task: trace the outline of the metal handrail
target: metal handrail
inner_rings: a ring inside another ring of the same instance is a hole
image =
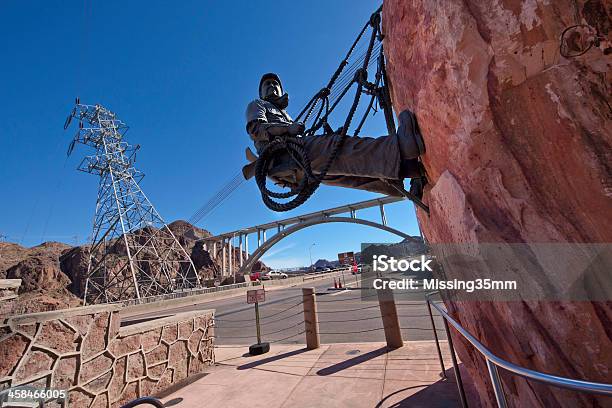
[[[497,368],[500,367],[518,376],[554,386],[577,391],[608,396],[612,396],[612,384],[600,383],[573,379],[544,373],[519,366],[502,359],[494,354],[481,343],[436,303],[432,302],[430,297],[440,292],[430,292],[426,296],[434,334],[436,329],[430,306],[434,307],[444,319],[445,327],[461,400],[463,407],[467,407],[465,393],[459,371],[448,323],[449,323],[483,355],[487,364],[498,406],[503,408],[508,407]],[[441,349],[436,335],[437,350]],[[439,351],[441,367],[443,367],[442,357]]]

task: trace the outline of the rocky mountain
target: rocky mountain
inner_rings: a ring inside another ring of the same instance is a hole
[[[404,259],[424,254],[428,254],[430,252],[429,248],[420,237],[413,237],[413,239],[406,239],[398,243],[394,243],[388,244],[384,243],[372,244],[365,247],[361,253],[361,261],[365,263],[371,263],[374,255],[386,255],[395,257],[397,259]]]
[[[80,304],[80,300],[68,289],[72,280],[62,271],[59,259],[64,252],[68,250],[71,246],[57,242],[46,242],[37,246],[28,248],[12,243],[0,243],[0,279],[21,279],[22,281],[19,291],[19,297],[13,309],[14,314],[36,311],[44,311],[76,306]]]
[[[327,268],[325,267],[333,268],[338,266],[338,261],[330,261],[326,259],[320,259],[313,263],[313,267],[318,268]]]
[[[24,313],[51,310],[75,306],[80,304],[84,291],[90,249],[89,245],[73,247],[59,242],[46,242],[38,246],[27,248],[14,243],[0,243],[0,279],[21,279],[22,283],[19,292],[19,297],[13,313]],[[202,282],[212,285],[215,272],[220,271],[221,253],[212,254],[204,249],[202,239],[211,236],[210,232],[192,225],[185,221],[180,220],[167,225],[192,259]],[[125,248],[122,240],[116,240],[111,243],[113,257],[120,259],[125,258]],[[239,255],[238,248],[234,248],[234,264],[238,263]],[[260,262],[253,269],[266,269],[265,265]]]

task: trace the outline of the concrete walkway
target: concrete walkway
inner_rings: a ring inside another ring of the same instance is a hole
[[[205,376],[162,399],[167,407],[189,408],[194,407],[253,408],[310,407],[315,408],[338,407],[364,408],[383,407],[412,407],[443,408],[460,406],[447,345],[443,344],[446,372],[449,379],[442,379],[434,341],[410,341],[402,348],[388,351],[383,343],[367,343],[322,345],[318,350],[306,350],[303,345],[273,344],[269,353],[254,357],[247,355],[248,347],[229,346],[216,348],[216,364]]]

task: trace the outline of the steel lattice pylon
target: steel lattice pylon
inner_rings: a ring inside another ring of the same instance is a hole
[[[139,186],[144,175],[134,167],[135,154],[139,147],[128,144],[124,139],[128,126],[116,118],[115,114],[99,105],[85,105],[78,102],[66,121],[65,128],[69,126],[73,118],[79,121],[79,130],[68,148],[69,155],[77,142],[92,147],[96,153],[85,157],[77,168],[82,171],[97,175],[100,179],[84,294],[84,303],[103,303],[169,293],[177,289],[199,286],[200,282],[193,262]]]

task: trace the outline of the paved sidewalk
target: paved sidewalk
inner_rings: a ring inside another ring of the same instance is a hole
[[[248,346],[229,346],[216,348],[216,365],[209,370],[208,374],[163,399],[167,407],[187,408],[196,407],[303,408],[349,407],[354,408],[412,407],[443,408],[459,406],[457,389],[452,372],[452,366],[446,343],[442,345],[448,379],[442,379],[434,341],[410,341],[402,348],[390,351],[381,343],[331,344],[322,346],[316,350],[306,350],[303,345],[272,344],[270,353],[253,357],[248,355]]]

